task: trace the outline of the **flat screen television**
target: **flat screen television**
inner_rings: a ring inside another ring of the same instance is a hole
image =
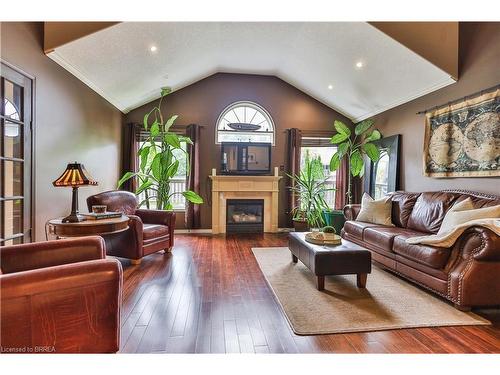
[[[263,143],[221,143],[221,174],[246,175],[265,175],[271,173],[271,144]]]

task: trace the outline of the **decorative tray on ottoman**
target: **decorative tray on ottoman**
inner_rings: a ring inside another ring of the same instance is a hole
[[[337,245],[341,244],[341,237],[338,235],[333,233],[315,232],[310,232],[305,234],[305,240],[308,242],[319,245]]]

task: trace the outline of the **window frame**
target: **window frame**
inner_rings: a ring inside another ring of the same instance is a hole
[[[13,241],[13,243],[28,243],[34,241],[36,232],[35,223],[35,133],[34,129],[35,115],[34,107],[35,99],[35,78],[27,73],[0,58],[1,71],[0,82],[0,133],[1,138],[0,143],[0,178],[2,182],[2,186],[0,186],[0,200],[2,203],[18,199],[23,199],[22,220],[22,232],[8,237],[4,237],[5,224],[3,221],[5,205],[3,203],[0,208],[0,214],[2,219],[0,229],[0,246],[4,246],[7,241]],[[22,128],[22,158],[17,158],[7,157],[3,155],[4,151],[3,147],[4,127],[6,121],[14,123],[18,125]],[[5,161],[22,162],[22,196],[4,196],[4,176],[5,170],[4,165]],[[4,113],[5,83],[5,79],[22,88],[22,99],[21,118],[18,120],[2,115]]]
[[[323,135],[304,135],[301,137],[300,154],[300,160],[299,171],[301,170],[302,160],[304,156],[303,151],[304,148],[330,148],[334,149],[334,154],[337,149],[336,145],[330,143],[331,137]],[[331,207],[335,207],[335,203],[337,191],[333,191],[332,198],[333,202],[327,202]],[[338,174],[338,170],[333,172],[335,177],[332,184],[334,188],[336,187]],[[304,140],[309,140],[309,142],[304,142]],[[326,162],[323,159],[322,162]],[[329,163],[329,159],[327,162]],[[315,140],[317,141],[310,141]]]
[[[136,165],[138,166],[140,162],[139,158],[138,151],[141,147],[141,145],[147,140],[143,139],[142,138],[140,133],[139,135],[139,139],[135,142],[136,146],[136,153],[135,151],[136,159]],[[184,187],[184,191],[188,190],[187,184],[188,184],[189,161],[189,160],[187,152],[187,146],[185,143],[186,151],[185,149],[186,155],[186,173]],[[187,200],[183,208],[173,208],[172,211],[177,212],[186,212],[187,208],[187,202],[188,204]],[[183,135],[185,135],[181,132],[176,132],[176,134]],[[175,132],[175,129],[171,129],[171,130]],[[139,198],[139,202],[141,201]]]
[[[219,143],[219,132],[225,131],[219,128],[222,121],[226,115],[237,108],[242,107],[249,107],[254,109],[262,115],[269,124],[272,129],[271,131],[253,131],[243,132],[234,131],[235,134],[239,133],[242,134],[248,133],[249,134],[270,134],[272,142],[267,142],[257,141],[253,143],[262,143],[271,144],[271,146],[275,146],[276,127],[273,119],[269,112],[262,106],[260,104],[250,101],[243,100],[234,102],[225,107],[221,112],[218,117],[215,126],[215,144],[226,143],[223,141]],[[252,143],[254,142],[242,141],[237,141],[234,140],[226,142],[237,143]]]

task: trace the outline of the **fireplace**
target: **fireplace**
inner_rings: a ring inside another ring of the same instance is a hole
[[[226,233],[263,233],[264,229],[264,199],[228,199],[226,203]]]

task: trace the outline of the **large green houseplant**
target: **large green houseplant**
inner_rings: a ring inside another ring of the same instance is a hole
[[[335,171],[339,168],[344,157],[347,161],[348,167],[348,180],[346,196],[348,205],[352,203],[352,178],[357,176],[362,177],[364,173],[364,155],[367,155],[373,162],[377,162],[380,158],[380,148],[373,142],[382,138],[381,132],[376,129],[371,130],[374,123],[373,119],[368,119],[356,124],[354,131],[354,137],[348,126],[342,122],[337,120],[334,123],[334,127],[337,132],[331,139],[331,143],[338,145],[336,153],[332,157],[330,161],[330,170]]]
[[[189,137],[178,135],[170,130],[178,116],[174,115],[165,120],[160,107],[165,97],[171,92],[171,88],[162,88],[158,105],[156,106],[144,116],[143,123],[144,129],[147,134],[147,138],[138,151],[139,163],[139,171],[130,171],[125,173],[118,182],[118,187],[131,178],[137,177],[139,182],[135,194],[139,196],[144,192],[144,198],[139,205],[150,208],[152,201],[156,202],[156,208],[162,210],[172,210],[173,206],[171,202],[173,195],[182,194],[187,201],[196,204],[203,204],[203,199],[196,193],[190,190],[179,193],[170,191],[170,181],[176,174],[180,166],[179,154],[178,150],[186,152],[182,146],[183,143],[193,144]]]
[[[336,189],[327,187],[327,178],[324,174],[322,161],[318,158],[311,158],[309,154],[306,154],[304,166],[298,174],[291,175],[287,174],[292,180],[293,184],[289,189],[298,196],[298,205],[292,210],[294,225],[296,231],[305,231],[312,227],[320,227],[324,226],[324,220],[322,214],[323,210],[329,208],[324,198],[326,193]]]

